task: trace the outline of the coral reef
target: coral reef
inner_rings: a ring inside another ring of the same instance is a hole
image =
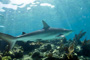
[[[9,56],[6,56],[2,57],[2,60],[11,60],[13,59]]]
[[[2,60],[2,56],[0,54],[0,60]]]
[[[75,37],[73,38],[74,44],[75,44],[78,45],[76,44],[81,44],[81,43],[80,39],[87,33],[82,31],[84,30],[81,30],[79,34],[75,34]]]
[[[72,39],[67,40],[64,36],[63,38],[54,40],[48,41],[37,40],[36,42],[30,41],[29,41],[25,43],[21,41],[18,41],[14,47],[11,51],[7,51],[2,49],[0,53],[0,60],[90,60],[90,47],[89,49],[90,45],[90,40],[87,40],[85,37],[84,41],[79,40],[86,34],[86,32],[80,31],[80,32],[79,34],[75,34],[75,36],[72,41]],[[2,42],[1,40],[0,43]]]

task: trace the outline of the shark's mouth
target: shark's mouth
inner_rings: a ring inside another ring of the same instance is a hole
[[[65,35],[64,34],[61,34],[57,35],[57,37],[65,37]]]

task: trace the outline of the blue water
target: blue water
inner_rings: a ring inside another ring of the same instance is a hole
[[[87,32],[84,38],[83,39],[86,37],[88,38],[86,39],[90,39],[90,24],[89,26],[90,22],[90,0],[76,0],[78,1],[74,0],[35,0],[37,1],[29,0],[34,2],[33,3],[29,3],[25,0],[21,0],[24,1],[25,2],[20,2],[17,3],[17,0],[11,0],[3,1],[5,0],[0,0],[0,32],[6,33],[14,36],[17,36],[22,34],[22,32],[26,32],[27,33],[38,30],[43,28],[42,21],[43,20],[47,22],[51,27],[61,28],[70,29],[74,31],[73,33],[66,37],[69,39],[69,38],[73,38],[75,33],[76,34],[77,34],[82,30]],[[22,8],[21,8],[18,6],[23,6],[24,4],[26,5]],[[15,1],[16,3],[14,3]],[[12,3],[14,4],[11,4]],[[11,6],[12,5],[14,6]]]

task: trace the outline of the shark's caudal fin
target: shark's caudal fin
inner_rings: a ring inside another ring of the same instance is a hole
[[[9,44],[9,50],[12,49],[15,43],[17,38],[10,35],[6,34],[0,32],[0,39],[4,40],[5,41]]]

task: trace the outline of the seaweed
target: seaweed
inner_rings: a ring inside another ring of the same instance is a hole
[[[72,53],[74,52],[74,44],[73,44],[69,46],[68,50],[68,54],[66,54],[68,58],[69,60],[71,56],[72,59],[73,55]]]
[[[74,41],[76,45],[78,44],[82,44],[81,43],[80,39],[87,33],[85,31],[84,33],[82,29],[79,34],[75,34],[75,37],[73,39],[73,43]]]

